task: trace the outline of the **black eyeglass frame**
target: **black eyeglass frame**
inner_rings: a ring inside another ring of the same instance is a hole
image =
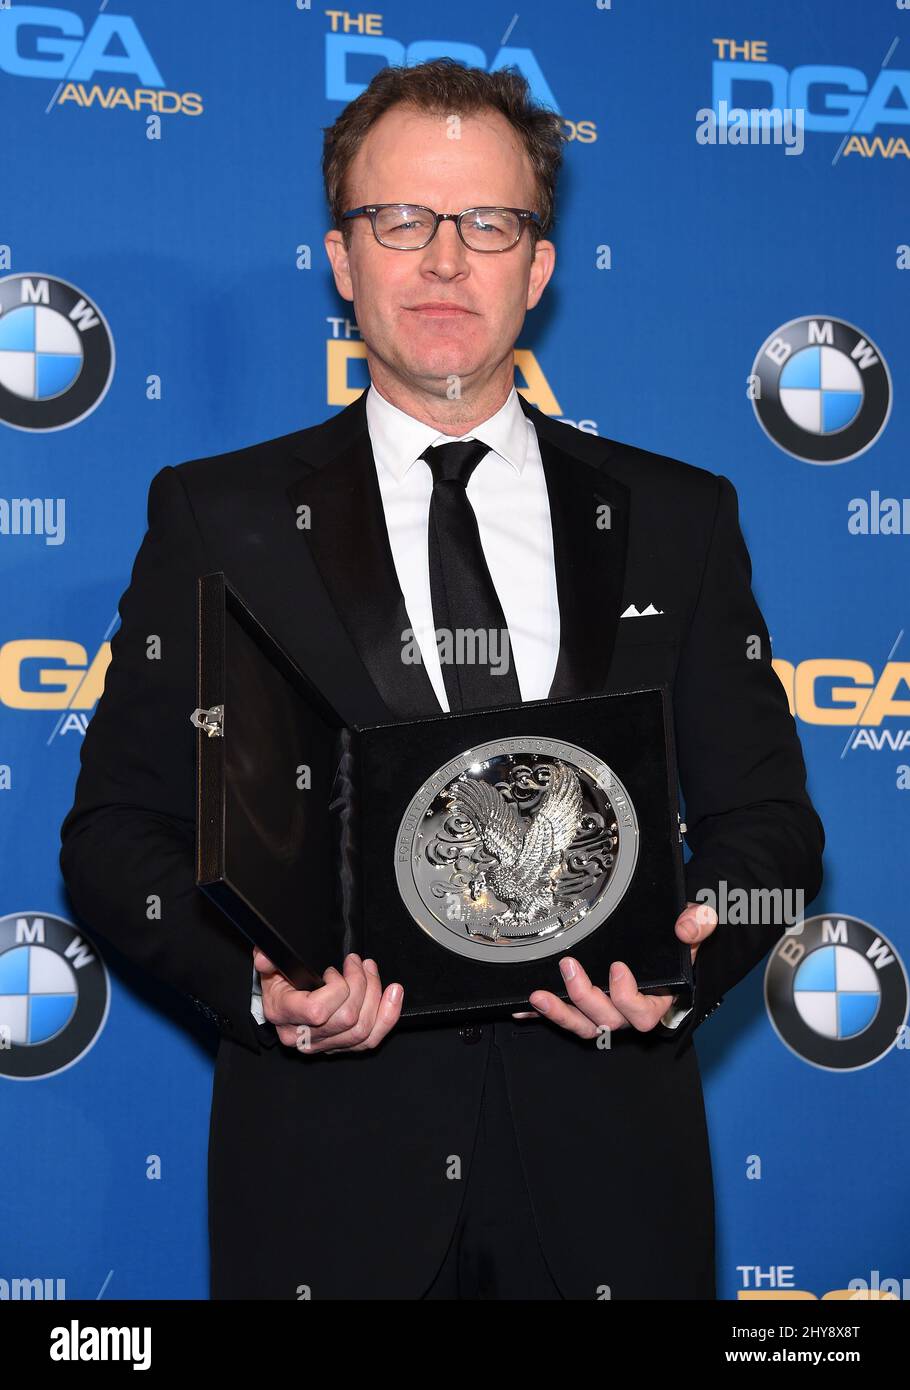
[[[341,213],[341,221],[369,215],[374,237],[378,243],[387,249],[410,251],[425,249],[435,238],[440,223],[449,220],[454,222],[459,237],[467,249],[482,254],[501,254],[519,244],[525,226],[533,227],[540,232],[543,228],[542,218],[535,212],[524,209],[500,206],[486,206],[469,208],[457,213],[438,213],[428,206],[399,203],[387,203],[361,206]],[[407,207],[430,213],[434,219],[433,228],[428,238],[418,246],[397,246],[382,240],[376,231],[376,215],[385,208]],[[517,238],[509,246],[500,248],[480,248],[469,245],[462,232],[461,219],[474,212],[511,212],[520,218]]]

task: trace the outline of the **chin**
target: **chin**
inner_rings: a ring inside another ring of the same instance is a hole
[[[483,367],[483,355],[475,351],[467,352],[463,345],[452,344],[447,347],[438,343],[428,346],[422,351],[415,351],[417,344],[411,343],[411,349],[403,363],[408,372],[420,377],[444,379],[453,376],[465,378],[471,377]]]

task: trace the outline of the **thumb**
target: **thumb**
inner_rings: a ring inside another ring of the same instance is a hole
[[[675,930],[678,937],[691,946],[697,945],[711,935],[718,924],[718,917],[716,911],[706,903],[689,903],[677,919]]]

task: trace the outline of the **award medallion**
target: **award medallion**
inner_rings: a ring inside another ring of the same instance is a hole
[[[458,954],[486,961],[512,962],[534,960],[566,951],[602,924],[617,906],[633,877],[638,855],[640,829],[633,804],[621,782],[605,763],[579,746],[554,739],[523,737],[485,742],[452,759],[426,780],[409,804],[396,836],[395,863],[398,888],[411,916],[437,943]]]

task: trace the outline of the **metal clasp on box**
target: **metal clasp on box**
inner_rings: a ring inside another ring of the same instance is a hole
[[[197,708],[190,716],[192,724],[206,733],[208,737],[223,737],[224,705],[217,705],[209,708]]]
[[[679,813],[677,813],[678,827],[678,838],[681,844],[684,835],[687,833],[687,824],[681,820]]]

